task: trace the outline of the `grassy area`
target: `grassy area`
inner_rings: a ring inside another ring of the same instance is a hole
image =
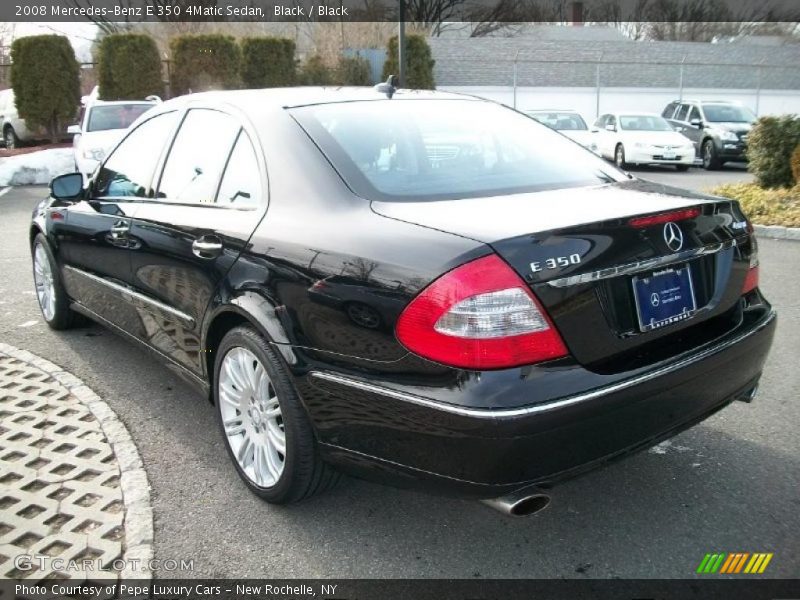
[[[754,223],[764,225],[780,225],[790,227],[800,227],[800,185],[793,188],[764,189],[753,183],[724,184],[710,190],[712,194],[738,200],[748,218]]]

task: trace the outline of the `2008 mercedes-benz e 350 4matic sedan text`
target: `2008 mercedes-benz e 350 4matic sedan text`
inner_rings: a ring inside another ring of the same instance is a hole
[[[44,319],[55,329],[67,328],[79,312],[145,345],[212,399],[233,464],[249,488],[272,503],[298,501],[330,485],[340,470],[399,485],[427,487],[487,500],[511,514],[527,513],[547,503],[538,488],[671,437],[737,399],[752,399],[776,328],[775,314],[759,291],[756,241],[737,203],[632,179],[562,135],[511,109],[483,100],[436,92],[304,88],[262,91],[208,92],[167,101],[141,116],[83,189],[79,174],[54,179],[50,197],[36,208],[30,230],[36,288]]]

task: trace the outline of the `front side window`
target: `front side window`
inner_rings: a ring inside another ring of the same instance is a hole
[[[667,121],[663,117],[650,115],[619,115],[620,129],[628,131],[672,131],[673,129]]]
[[[232,116],[218,111],[206,109],[191,109],[186,115],[175,138],[166,161],[158,189],[157,197],[177,202],[200,203],[213,203],[223,170],[240,129],[240,124]]]
[[[119,129],[126,129],[140,116],[153,107],[153,104],[147,103],[131,103],[129,104],[121,104],[99,105],[92,107],[89,111],[86,132],[92,132]]]
[[[696,106],[693,106],[691,111],[687,120],[691,122],[692,121],[701,121],[702,119],[700,113],[700,112]]]
[[[624,179],[624,175],[610,167],[598,157],[536,121],[507,108],[492,103],[468,100],[388,100],[318,105],[293,109],[292,114],[315,141],[347,183],[357,194],[369,199],[398,200],[434,200],[510,194],[548,189],[605,183]]]
[[[150,195],[153,174],[162,151],[173,129],[177,116],[174,111],[155,116],[137,126],[116,148],[99,170],[93,184],[94,196],[99,197],[146,197]]]
[[[217,203],[238,208],[258,206],[262,193],[262,188],[258,158],[251,140],[243,129],[239,135],[229,159],[217,196]]]
[[[751,123],[757,120],[753,112],[744,107],[733,105],[715,104],[706,104],[703,108],[706,116],[706,120],[710,122],[723,122],[746,123]]]

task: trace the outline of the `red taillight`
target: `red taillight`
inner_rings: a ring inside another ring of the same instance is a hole
[[[749,262],[749,268],[742,289],[742,295],[746,294],[758,287],[759,281],[759,270],[758,247],[757,241],[754,233],[752,233],[752,226],[748,219],[748,229],[751,233],[751,250]]]
[[[758,287],[759,283],[759,268],[757,264],[755,267],[751,267],[748,271],[743,285],[742,292],[743,295],[748,293]]]
[[[629,220],[629,225],[638,228],[642,228],[668,222],[673,222],[695,218],[701,214],[700,208],[692,208],[647,216],[634,218]]]
[[[565,356],[568,351],[546,313],[522,279],[499,256],[491,255],[467,263],[445,274],[428,286],[404,309],[397,322],[396,333],[400,342],[413,353],[437,362],[452,366],[471,369],[497,369],[530,364]]]

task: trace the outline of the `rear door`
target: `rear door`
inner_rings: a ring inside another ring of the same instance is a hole
[[[187,110],[164,162],[155,198],[142,204],[132,223],[131,234],[142,244],[131,252],[133,286],[142,297],[147,315],[138,334],[141,339],[188,369],[201,374],[204,357],[200,342],[203,316],[217,287],[244,248],[266,209],[266,173],[263,157],[255,134],[239,116],[219,110],[199,107]]]
[[[63,273],[64,283],[69,296],[103,319],[129,332],[137,331],[138,315],[126,300],[128,296],[126,291],[131,275],[130,253],[139,243],[130,233],[132,219],[141,201],[152,193],[152,182],[157,163],[176,121],[176,112],[168,112],[155,116],[140,124],[125,138],[104,163],[91,183],[88,197],[58,211],[58,217],[51,215],[52,230],[56,238],[64,264]]]

